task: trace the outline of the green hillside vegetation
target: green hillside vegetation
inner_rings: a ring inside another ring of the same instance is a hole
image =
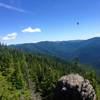
[[[78,73],[88,79],[89,79],[95,90],[97,95],[97,100],[100,100],[100,81],[99,76],[97,76],[94,70],[89,68],[86,67],[88,66],[82,65],[81,65],[77,58],[75,61],[71,62],[66,62],[62,60],[44,55],[27,53],[17,49],[13,48],[8,48],[7,46],[1,45],[0,46],[0,100],[23,100],[20,98],[24,98],[26,100],[30,100],[31,97],[30,84],[28,83],[32,82],[31,87],[32,85],[32,87],[36,93],[40,94],[43,100],[52,100],[53,91],[57,82],[58,79],[63,75],[71,73]]]
[[[25,51],[31,52],[34,53],[39,53],[46,54],[58,57],[61,59],[68,59],[66,60],[72,59],[77,57],[79,58],[81,63],[83,64],[87,64],[93,66],[97,71],[100,70],[100,53],[99,55],[100,47],[100,37],[93,37],[95,38],[91,38],[86,40],[78,40],[62,41],[53,42],[51,41],[44,41],[43,43],[43,41],[35,43],[30,43],[20,44],[14,45],[10,45],[10,47],[13,47],[21,49]],[[100,71],[99,72],[100,74]]]

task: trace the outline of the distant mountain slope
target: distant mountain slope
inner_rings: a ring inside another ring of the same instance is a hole
[[[94,37],[96,38],[92,38],[87,40],[81,40],[65,41],[51,42],[47,41],[35,43],[20,44],[16,45],[10,45],[10,47],[18,48],[23,49],[23,50],[32,52],[39,53],[47,54],[59,57],[65,59],[72,59],[78,57],[79,57],[80,61],[83,63],[93,65],[97,67],[100,67],[100,52],[99,54],[100,50],[100,38],[98,37]]]
[[[65,57],[69,55],[67,54],[74,52],[76,49],[77,51],[78,46],[80,45],[81,41],[67,41],[55,42],[43,41],[45,42],[32,43],[20,44],[14,45],[10,45],[10,47],[12,47],[22,49],[26,51],[34,52],[39,53],[43,53],[48,54],[62,58],[67,58]]]

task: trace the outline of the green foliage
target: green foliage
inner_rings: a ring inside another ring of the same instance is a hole
[[[20,96],[24,96],[23,97],[28,99],[25,100],[29,100],[30,99],[29,96],[29,91],[27,87],[26,83],[23,77],[23,74],[21,70],[22,70],[21,68],[21,64],[20,59],[21,61],[21,56],[24,54],[15,49],[10,49],[5,46],[0,45],[0,100],[19,100]]]
[[[82,65],[80,64],[78,59],[75,60],[71,62],[66,62],[56,58],[47,56],[47,55],[34,54],[23,52],[23,51],[12,48],[8,48],[7,46],[0,45],[0,100],[18,100],[22,97],[26,100],[30,100],[29,81],[28,83],[30,77],[33,83],[33,87],[36,92],[40,94],[43,100],[52,100],[53,91],[56,85],[58,79],[63,75],[73,73],[78,73],[86,78],[90,80],[91,83],[95,89],[97,94],[98,100],[100,100],[100,80],[97,76],[94,70],[85,68],[88,66]]]

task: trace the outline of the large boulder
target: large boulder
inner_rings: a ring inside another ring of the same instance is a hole
[[[68,75],[62,76],[58,81],[55,91],[54,96],[54,100],[96,100],[96,95],[94,90],[92,86],[89,81],[90,80],[85,79],[81,76],[78,74],[70,74]]]

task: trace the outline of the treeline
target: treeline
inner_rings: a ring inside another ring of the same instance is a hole
[[[33,84],[32,84],[34,89],[36,93],[40,94],[43,100],[52,100],[53,91],[56,85],[57,80],[63,75],[71,73],[78,73],[88,79],[89,79],[96,91],[97,96],[98,98],[98,100],[100,100],[100,80],[93,69],[89,69],[85,67],[88,67],[84,65],[81,65],[77,59],[72,62],[66,62],[56,58],[47,56],[48,55],[35,54],[27,53],[17,49],[13,48],[9,48],[6,46],[0,44],[0,100],[21,100],[21,98],[24,98],[24,100],[30,100],[31,96],[30,94],[28,78],[29,78],[32,80]]]

